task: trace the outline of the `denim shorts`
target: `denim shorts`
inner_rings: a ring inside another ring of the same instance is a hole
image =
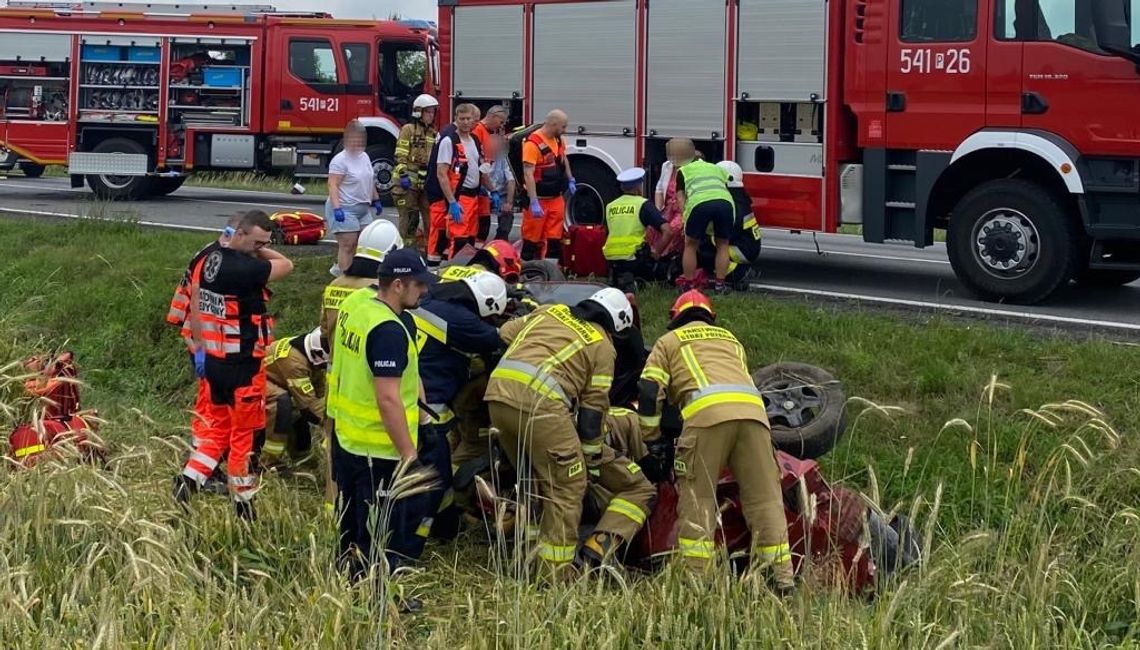
[[[333,214],[333,208],[330,200],[326,200],[324,218],[327,225],[328,234],[333,235],[340,233],[358,233],[373,221],[373,205],[363,203],[341,206],[346,214],[343,222],[337,222]]]

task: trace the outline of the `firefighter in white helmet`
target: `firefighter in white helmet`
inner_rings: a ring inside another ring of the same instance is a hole
[[[437,133],[435,123],[439,102],[435,97],[422,93],[413,101],[412,120],[402,127],[395,147],[396,165],[394,172],[397,180],[392,189],[393,198],[399,215],[399,231],[401,235],[414,243],[421,226],[429,213],[429,203],[423,190],[428,172],[427,165]]]
[[[743,185],[743,173],[740,165],[733,161],[721,161],[716,164],[728,175],[727,187],[734,204],[734,220],[729,239],[729,261],[725,280],[737,290],[746,290],[749,282],[755,280],[759,274],[757,266],[761,248],[761,230],[752,211],[752,202]],[[711,275],[714,271],[716,248],[708,239],[702,241],[698,253],[699,265]]]
[[[266,388],[266,424],[264,445],[261,450],[260,460],[265,467],[282,465],[286,456],[295,461],[308,455],[311,448],[310,426],[322,423],[325,417],[325,373],[328,362],[328,342],[322,338],[320,328],[314,328],[309,334],[279,339],[271,346],[265,358]]]
[[[588,483],[588,473],[599,467],[603,459],[603,419],[609,408],[616,353],[612,338],[633,327],[633,309],[624,292],[606,287],[572,307],[546,304],[528,315],[510,321],[500,329],[501,338],[509,347],[491,375],[486,394],[493,426],[499,431],[499,444],[516,469],[524,456],[537,482],[543,505],[538,534],[538,555],[548,573],[556,573],[570,565],[575,558],[582,504]]]

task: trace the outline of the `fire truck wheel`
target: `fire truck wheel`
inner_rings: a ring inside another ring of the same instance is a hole
[[[25,177],[32,178],[39,178],[44,174],[46,166],[30,162],[22,162],[18,165]]]
[[[585,224],[603,224],[605,219],[605,206],[621,194],[614,172],[600,163],[588,159],[572,161],[571,165],[577,187],[577,193],[572,197],[567,196],[566,217],[568,225]]]
[[[1075,219],[1071,218],[1057,196],[1040,184],[1020,179],[1003,179],[982,184],[966,194],[954,208],[948,229],[947,246],[949,260],[958,279],[972,292],[984,300],[1026,304],[1040,302],[1073,277],[1080,259],[1078,246],[1081,236]]]
[[[87,175],[86,180],[95,195],[101,199],[118,200],[133,200],[143,198],[151,193],[152,187],[152,179],[145,176],[123,176],[103,174],[101,175]],[[112,153],[147,154],[146,149],[137,141],[126,138],[110,138],[99,143],[93,148],[93,153]]]
[[[153,196],[165,196],[177,191],[185,182],[186,176],[173,178],[156,178],[152,179],[152,186],[151,191]]]
[[[390,193],[394,183],[395,157],[393,149],[388,144],[376,144],[367,147],[366,152],[372,162],[376,186],[384,205],[393,205]]]
[[[832,449],[846,428],[846,396],[839,381],[828,371],[812,365],[790,362],[781,362],[761,368],[752,374],[752,379],[764,399],[770,424],[773,444],[779,450],[802,459],[818,458]]]

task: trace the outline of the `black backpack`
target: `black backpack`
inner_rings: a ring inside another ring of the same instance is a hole
[[[530,135],[542,127],[542,123],[538,123],[530,126],[520,127],[511,133],[508,140],[508,161],[513,175],[519,188],[525,188],[523,172],[522,152],[524,143]],[[521,189],[516,194],[521,194],[525,195],[525,189]]]

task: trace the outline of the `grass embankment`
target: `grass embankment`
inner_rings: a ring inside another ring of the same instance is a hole
[[[185,353],[162,317],[184,262],[204,241],[201,235],[143,231],[129,225],[78,222],[57,226],[0,220],[0,366],[40,345],[66,344],[77,352],[87,386],[84,398],[109,420],[102,433],[113,446],[107,469],[61,466],[0,475],[0,647],[382,647],[386,644],[457,648],[953,647],[1089,647],[1136,643],[1140,633],[1140,452],[1134,439],[1140,350],[1108,343],[1043,339],[1022,333],[934,320],[918,323],[749,296],[717,300],[723,323],[740,335],[755,366],[787,358],[832,369],[852,396],[848,436],[825,461],[828,477],[863,488],[885,509],[911,512],[930,554],[925,567],[905,573],[870,603],[810,585],[785,604],[734,580],[699,586],[672,572],[650,580],[628,576],[622,585],[585,581],[568,588],[543,589],[492,572],[498,552],[467,537],[454,545],[431,546],[425,570],[399,580],[427,601],[426,615],[399,618],[373,603],[364,587],[349,588],[332,570],[335,537],[311,480],[269,478],[257,500],[261,518],[251,532],[237,525],[223,499],[202,497],[190,518],[180,516],[169,500],[169,481],[183,458],[191,381]],[[275,290],[280,335],[305,331],[314,324],[328,259],[298,255],[298,271]],[[670,295],[654,291],[641,297],[648,338],[661,332]],[[1112,430],[1088,407],[1063,403],[1073,398],[1104,412]]]

